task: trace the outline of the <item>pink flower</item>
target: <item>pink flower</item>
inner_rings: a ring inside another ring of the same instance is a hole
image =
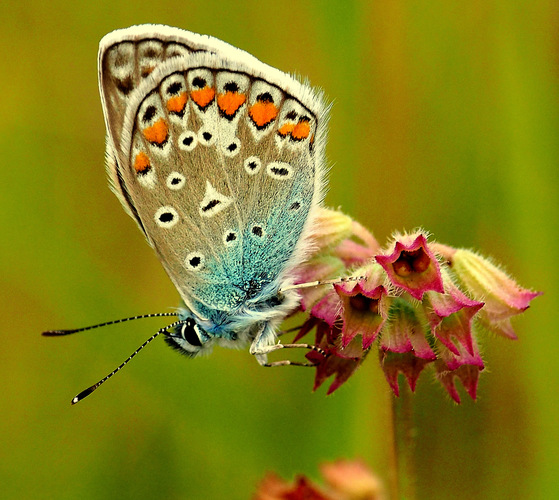
[[[343,349],[341,346],[341,330],[335,326],[330,326],[325,321],[321,321],[311,320],[316,328],[316,334],[315,345],[319,347],[324,354],[316,351],[311,351],[305,356],[308,360],[316,365],[316,372],[313,390],[317,389],[329,378],[334,375],[334,380],[328,389],[327,394],[331,394],[350,378],[364,360],[368,352],[362,348],[360,339],[356,339]]]
[[[335,255],[342,260],[346,267],[362,264],[372,259],[375,254],[375,250],[368,246],[356,242],[350,239],[346,239],[337,246],[334,251]]]
[[[311,236],[313,246],[322,251],[328,248],[333,248],[344,240],[351,237],[354,227],[354,221],[348,216],[339,211],[320,207],[316,211],[314,220],[313,229]]]
[[[316,326],[316,336],[315,343],[326,355],[313,351],[307,354],[307,359],[317,365],[317,369],[314,387],[315,391],[329,376],[336,375],[328,391],[328,395],[343,384],[359,367],[386,320],[388,308],[386,301],[386,290],[382,284],[385,275],[379,265],[373,264],[360,270],[355,274],[367,276],[362,282],[348,282],[337,285],[318,302],[311,310],[311,317],[303,326],[296,340],[300,338]]]
[[[346,274],[346,269],[343,261],[339,258],[332,255],[320,255],[298,268],[297,273],[296,283],[305,283],[317,281],[323,281],[336,278]],[[323,298],[325,294],[331,291],[331,287],[323,286],[315,286],[300,289],[299,292],[301,298],[300,305],[303,311],[310,309]]]
[[[474,299],[484,301],[485,305],[480,312],[480,319],[485,326],[494,332],[513,339],[517,339],[510,322],[510,318],[525,311],[530,306],[530,302],[536,297],[542,294],[542,292],[534,292],[521,287],[503,271],[489,260],[469,250],[460,249],[451,254],[450,266],[464,287]]]
[[[399,396],[399,391],[398,376],[401,372],[405,377],[412,392],[415,391],[417,381],[421,373],[426,366],[434,361],[434,359],[427,359],[418,357],[411,351],[402,353],[398,353],[380,349],[379,353],[381,368],[383,369],[385,377],[389,385],[396,396]]]
[[[340,300],[341,306],[340,314],[343,322],[342,333],[342,346],[346,347],[357,335],[361,335],[363,349],[368,349],[374,341],[387,320],[389,303],[387,296],[387,291],[384,285],[385,277],[379,265],[373,264],[367,267],[356,271],[356,275],[361,275],[366,278],[358,282],[348,282],[333,286]]]
[[[321,487],[303,475],[297,475],[292,484],[273,474],[268,474],[260,484],[253,500],[381,500],[385,498],[381,481],[366,465],[359,461],[340,460],[333,463],[326,463],[321,465],[320,469],[325,481],[325,485]]]
[[[315,253],[310,259],[295,270],[295,283],[299,284],[338,278],[347,274],[347,268],[371,261],[379,247],[374,237],[361,225],[349,217],[338,211],[322,208],[317,211],[310,240]],[[311,309],[330,289],[323,286],[301,288],[299,292],[301,296],[301,310]]]
[[[321,465],[320,469],[329,488],[332,492],[337,494],[336,498],[350,500],[380,500],[384,497],[382,484],[376,475],[361,461],[339,460],[333,463],[326,463]]]
[[[450,279],[445,279],[445,294],[430,291],[425,294],[422,304],[424,308],[433,334],[452,352],[458,356],[459,351],[454,342],[459,343],[473,356],[472,325],[473,317],[483,308],[484,303],[470,299],[453,284]]]
[[[396,235],[394,246],[391,252],[376,256],[376,261],[385,269],[392,284],[407,291],[414,298],[421,300],[426,291],[432,290],[440,293],[444,292],[439,264],[433,252],[429,249],[425,234],[418,233],[413,235]]]
[[[455,386],[455,379],[458,378],[471,398],[475,400],[477,395],[477,389],[479,374],[483,368],[476,364],[464,364],[452,370],[447,366],[443,360],[439,360],[435,363],[436,377],[443,386],[451,397],[456,403],[460,404],[461,399]]]
[[[381,248],[373,235],[357,222],[353,220],[352,229],[352,236],[360,241],[358,242],[348,238],[344,240],[334,249],[334,254],[343,260],[346,266],[357,265],[363,264],[368,261],[371,261],[374,256]]]
[[[390,319],[383,330],[380,342],[380,347],[383,352],[404,353],[414,353],[414,357],[417,357],[431,361],[437,358],[430,346],[425,334],[424,322],[419,309],[413,304],[402,297],[394,297],[392,300],[392,305],[389,312]]]
[[[268,474],[260,484],[254,500],[332,500],[332,496],[328,496],[324,493],[306,477],[301,475],[297,476],[293,484],[291,484],[275,475],[276,474]]]

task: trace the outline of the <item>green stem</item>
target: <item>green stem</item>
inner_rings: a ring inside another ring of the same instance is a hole
[[[413,405],[412,399],[413,395],[407,384],[402,384],[399,397],[391,396],[392,436],[391,465],[390,492],[391,500],[416,500],[415,437],[416,432],[413,420]]]

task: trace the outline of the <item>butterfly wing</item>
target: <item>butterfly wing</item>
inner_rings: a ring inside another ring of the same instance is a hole
[[[224,42],[208,36],[189,33],[179,29],[162,25],[139,25],[124,29],[116,30],[106,35],[100,42],[98,62],[100,92],[107,133],[107,169],[112,188],[126,210],[136,221],[141,229],[145,232],[122,178],[121,167],[117,161],[117,153],[123,147],[122,138],[125,112],[132,97],[142,82],[158,67],[164,62],[172,58],[180,58],[196,52],[207,52],[214,53],[218,51],[238,50]]]
[[[149,26],[132,28],[108,35],[100,46],[100,84],[108,132],[108,156],[114,159],[110,164],[111,179],[122,202],[144,231],[186,304],[203,317],[210,317],[214,311],[234,312],[276,294],[294,266],[304,258],[314,211],[321,200],[326,122],[326,109],[319,94],[287,75],[262,63],[247,53],[214,39],[174,29]]]

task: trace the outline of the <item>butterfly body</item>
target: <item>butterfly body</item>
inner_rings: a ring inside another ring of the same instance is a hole
[[[288,75],[266,65],[249,54],[213,38],[163,26],[145,25],[112,32],[101,41],[99,56],[99,81],[107,132],[107,167],[113,190],[144,233],[184,301],[178,315],[182,322],[166,340],[173,346],[193,356],[217,343],[229,347],[252,342],[251,353],[262,354],[275,340],[275,327],[299,304],[296,290],[280,291],[294,282],[294,271],[308,254],[315,212],[322,199],[327,111],[320,94]]]

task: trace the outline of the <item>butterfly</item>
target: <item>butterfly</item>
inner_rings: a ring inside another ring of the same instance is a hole
[[[300,304],[293,271],[309,256],[314,219],[322,201],[325,185],[325,151],[328,109],[321,92],[291,76],[218,39],[162,25],[141,25],[113,31],[101,39],[98,60],[100,94],[106,127],[106,164],[111,187],[128,214],[133,218],[155,252],[182,299],[177,321],[154,334],[131,357],[161,332],[169,345],[188,356],[195,356],[217,345],[228,347],[250,344],[250,351],[261,364],[266,364],[267,354],[276,348],[276,331],[281,321]],[[125,364],[72,400],[80,401]],[[47,335],[62,335],[79,330],[45,331]]]

